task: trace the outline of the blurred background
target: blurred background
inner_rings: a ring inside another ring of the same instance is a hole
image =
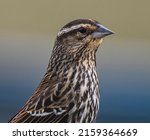
[[[7,122],[24,104],[36,88],[45,73],[55,38],[60,28],[70,21],[79,18],[91,18],[100,22],[117,33],[104,39],[104,41],[97,53],[97,69],[100,82],[101,94],[99,116],[98,114],[97,122],[150,122],[150,16],[149,18],[150,10],[149,6],[150,4],[150,0],[144,0],[141,1],[129,0],[122,1],[118,0],[88,0],[62,0],[64,1],[56,0],[0,0],[0,122]]]

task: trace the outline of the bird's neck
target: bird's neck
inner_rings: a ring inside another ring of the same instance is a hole
[[[96,67],[96,53],[97,49],[94,49],[90,47],[85,49],[85,47],[81,47],[81,49],[79,49],[75,52],[72,54],[73,53],[62,52],[62,50],[58,51],[53,50],[52,55],[49,62],[48,68],[54,69],[53,68],[59,69],[63,69],[62,68],[67,66],[68,64],[68,68],[70,65],[70,67],[74,65],[79,65],[80,67],[80,64],[85,66],[87,69],[92,67]]]

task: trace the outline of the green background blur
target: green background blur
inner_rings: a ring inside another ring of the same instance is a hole
[[[15,114],[22,106],[35,89],[45,72],[51,52],[55,38],[60,28],[70,21],[79,18],[91,18],[96,20],[117,33],[106,38],[97,53],[97,66],[101,90],[101,98],[100,111],[97,122],[150,122],[150,89],[149,91],[150,83],[150,5],[150,0],[94,0],[24,0],[0,0],[0,122],[7,122],[11,116]]]
[[[63,1],[57,0],[0,0],[0,16],[1,20],[0,25],[0,30],[4,31],[23,32],[32,32],[41,33],[46,34],[44,33],[52,34],[57,32],[59,28],[67,22],[79,18],[90,18],[95,19],[105,24],[114,29],[117,33],[117,37],[134,38],[149,38],[150,36],[149,28],[150,22],[149,14],[150,14],[149,6],[150,4],[149,0],[141,0],[143,1],[137,0],[138,1],[132,0],[92,0],[75,0],[77,1],[69,0],[61,0]]]

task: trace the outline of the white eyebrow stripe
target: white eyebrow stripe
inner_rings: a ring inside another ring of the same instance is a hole
[[[77,24],[79,25],[75,25],[67,28],[64,28],[60,31],[59,32],[57,36],[59,37],[60,36],[63,34],[70,32],[71,30],[80,29],[78,28],[83,27],[90,26],[90,24]]]

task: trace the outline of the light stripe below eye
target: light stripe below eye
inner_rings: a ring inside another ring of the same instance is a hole
[[[78,28],[90,26],[90,24],[77,24],[79,25],[74,25],[70,27],[66,28],[64,28],[60,31],[59,32],[57,36],[60,37],[60,36],[69,32],[73,30],[80,29]]]

